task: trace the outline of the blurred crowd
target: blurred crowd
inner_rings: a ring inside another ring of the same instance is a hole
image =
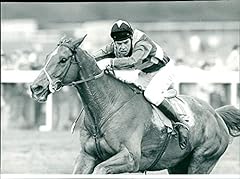
[[[189,53],[186,57],[182,55],[180,57],[176,57],[175,62],[176,60],[176,66],[198,68],[202,70],[209,71],[239,71],[240,65],[240,46],[239,44],[235,44],[230,48],[226,50],[226,55],[222,56],[221,52],[212,52],[209,50],[210,52],[206,53],[205,50],[200,49],[195,52]],[[201,46],[203,48],[207,48],[202,46]]]
[[[30,49],[32,50],[26,49],[21,50],[19,49],[13,51],[13,52],[9,54],[5,53],[5,51],[1,49],[1,69],[4,70],[37,70],[41,69],[42,65],[42,64],[39,59],[39,54],[37,51]]]
[[[4,70],[39,70],[43,67],[44,61],[44,59],[40,59],[40,56],[42,56],[42,52],[39,52],[33,49],[24,49],[22,50],[18,49],[8,54],[2,49],[1,50],[1,69]],[[222,61],[221,57],[217,57],[213,60],[196,60],[196,62],[194,66],[194,68],[198,68],[204,70],[217,70],[221,71],[222,70],[227,71],[239,71],[240,62],[239,58],[240,50],[240,45],[234,45],[232,49],[230,50],[228,55],[226,59]],[[176,58],[175,61],[176,66],[180,66],[191,67],[188,62],[189,61],[184,60],[184,58]]]

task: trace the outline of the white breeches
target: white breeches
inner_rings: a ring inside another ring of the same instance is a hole
[[[148,101],[149,100],[152,103],[158,106],[159,105],[161,104],[165,97],[164,93],[172,86],[174,85],[175,78],[174,71],[174,67],[173,60],[171,60],[166,66],[162,67],[159,71],[151,73],[150,73],[152,77],[149,81],[149,79],[147,79],[148,84],[145,89],[144,95]],[[146,74],[147,76],[149,75],[147,74]],[[142,71],[141,73],[143,73]]]
[[[139,70],[115,70],[116,77],[124,81],[136,84],[136,85],[141,87],[144,91],[144,95],[148,101],[156,105],[160,105],[164,99],[164,92],[166,92],[170,87],[174,85],[175,78],[174,73],[174,64],[173,60],[170,60],[167,64],[167,65],[163,67],[159,70],[155,72],[149,73],[145,73]],[[108,58],[102,60],[98,62],[98,66],[102,69],[106,68],[106,64],[110,64]]]

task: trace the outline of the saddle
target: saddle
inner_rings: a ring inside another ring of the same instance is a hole
[[[166,99],[172,106],[175,110],[176,114],[177,112],[188,126],[192,126],[193,124],[193,119],[190,117],[192,116],[189,107],[183,98],[179,96],[177,96],[177,94],[176,90],[172,89],[170,89],[164,93],[164,96]],[[154,118],[159,119],[160,119],[163,124],[167,127],[169,133],[170,132],[173,134],[175,134],[174,130],[173,130],[176,125],[182,125],[182,124],[174,122],[167,118],[161,116],[164,115],[160,110],[159,108],[152,104]]]

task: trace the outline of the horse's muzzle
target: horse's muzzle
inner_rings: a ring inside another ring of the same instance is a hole
[[[47,97],[50,93],[50,91],[42,86],[33,84],[31,86],[30,84],[31,97],[37,101],[40,102],[45,102],[47,99]]]
[[[43,86],[39,85],[32,84],[31,86],[30,84],[30,89],[32,94],[38,95],[38,94],[42,93],[43,89],[44,89]]]

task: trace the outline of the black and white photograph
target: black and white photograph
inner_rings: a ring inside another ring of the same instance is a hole
[[[146,178],[191,178],[198,179],[209,178],[240,179],[240,173],[240,37],[240,0],[218,0],[214,1],[136,1],[92,2],[1,2],[1,179],[52,178],[129,178],[133,179]]]

